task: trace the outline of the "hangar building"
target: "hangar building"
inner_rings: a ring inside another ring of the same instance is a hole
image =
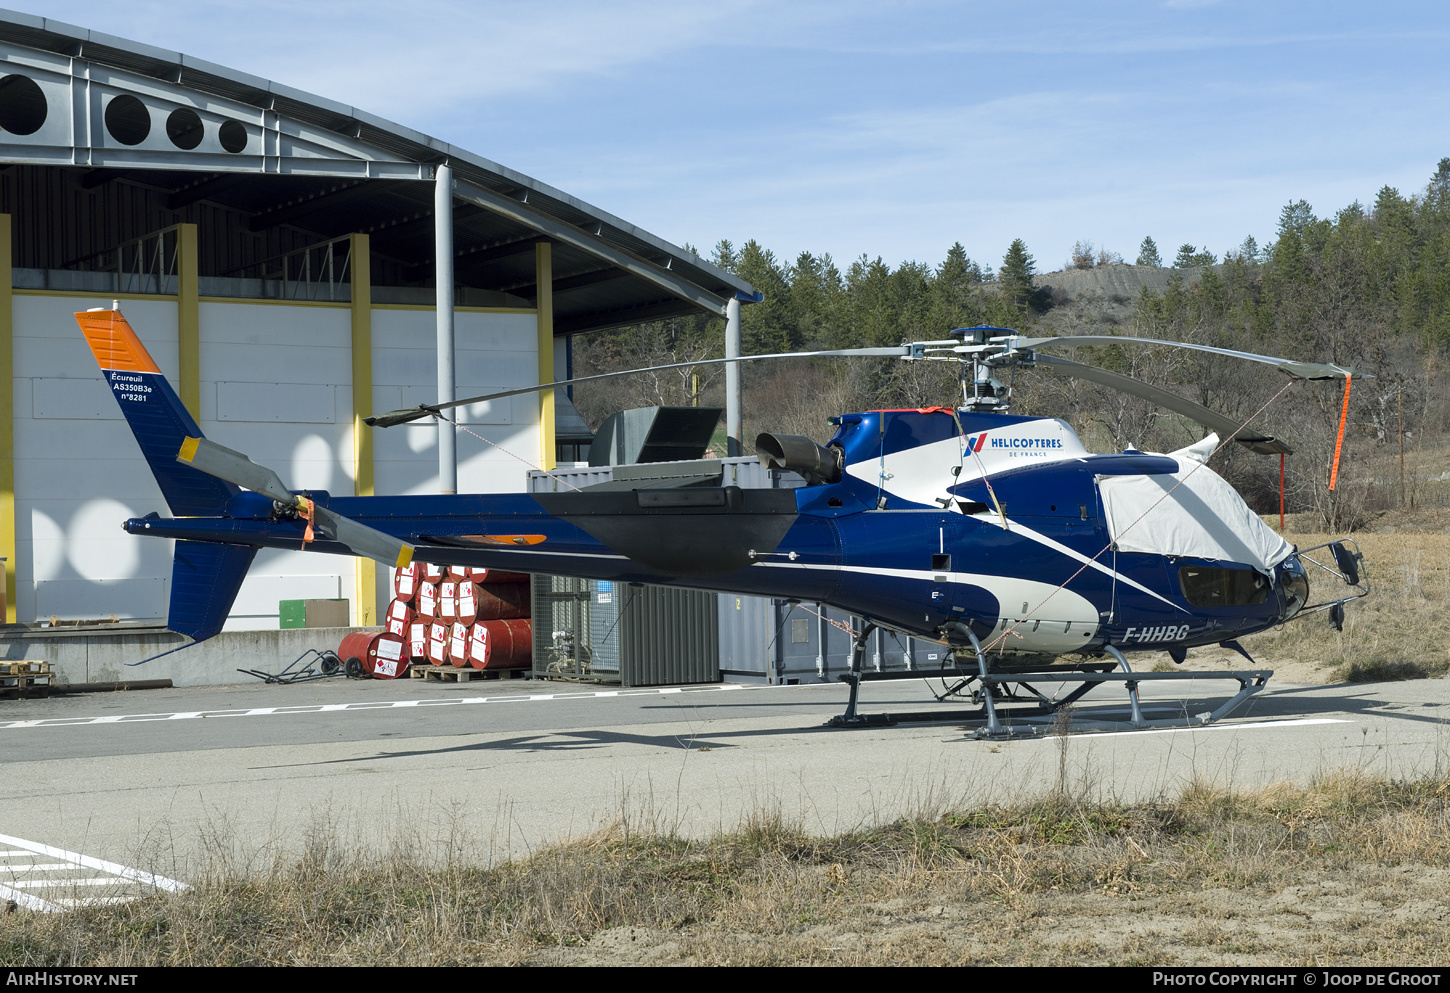
[[[166,615],[171,553],[167,542],[138,540],[120,531],[121,520],[167,508],[71,316],[117,301],[208,436],[277,469],[290,486],[357,495],[437,492],[450,482],[440,471],[440,431],[429,423],[373,432],[359,422],[371,413],[439,399],[438,330],[452,313],[457,397],[566,378],[570,335],[700,311],[720,314],[751,287],[684,250],[565,193],[464,150],[362,111],[217,65],[39,17],[0,10],[0,409],[14,412],[0,427],[0,555],[5,555],[9,623],[118,617],[122,622],[153,623]],[[465,492],[523,491],[529,467],[553,468],[556,400],[552,392],[468,408],[457,441],[457,487]],[[229,628],[276,628],[279,598],[347,597],[360,625],[375,623],[381,582],[370,561],[263,550],[238,598]]]

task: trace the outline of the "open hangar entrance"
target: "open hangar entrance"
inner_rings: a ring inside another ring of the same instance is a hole
[[[439,399],[438,344],[445,323],[454,337],[455,384],[462,395],[565,379],[569,335],[701,311],[726,315],[728,301],[751,288],[686,251],[565,193],[463,150],[353,108],[200,60],[45,19],[6,11],[0,20],[0,408],[14,413],[0,428],[0,555],[5,555],[9,624],[117,616],[120,625],[152,626],[165,616],[171,563],[167,542],[138,542],[119,531],[120,520],[166,506],[70,316],[117,301],[208,436],[278,469],[290,485],[348,494],[437,492],[449,484],[437,428],[426,424],[374,433],[359,422],[373,412]],[[488,441],[457,437],[456,486],[465,491],[523,491],[528,468],[554,465],[555,394],[551,392],[468,408],[459,419]],[[229,627],[273,627],[283,597],[347,597],[358,625],[376,624],[381,578],[370,563],[264,551],[241,591]]]

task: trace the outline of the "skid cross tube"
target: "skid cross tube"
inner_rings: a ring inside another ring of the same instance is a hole
[[[1079,697],[1089,688],[1108,682],[1121,682],[1128,686],[1133,710],[1129,726],[1135,729],[1163,727],[1201,726],[1211,724],[1225,717],[1262,689],[1273,674],[1273,670],[1229,670],[1206,672],[1119,672],[1071,673],[992,674],[984,681],[992,684],[1038,682],[1082,682],[1086,685],[1075,691]],[[1137,684],[1146,681],[1176,680],[1233,679],[1239,683],[1240,691],[1217,708],[1181,719],[1144,719],[1136,698]],[[1121,726],[1120,722],[1084,720],[1078,719],[1073,722],[1080,726]],[[977,732],[977,737],[993,737],[990,726]],[[1066,701],[1051,709],[1060,709]]]
[[[959,681],[953,689],[960,691],[977,682],[982,703],[978,719],[985,719],[986,726],[975,731],[974,738],[999,738],[1046,733],[1046,726],[1011,726],[1003,723],[995,705],[1000,692],[1012,685],[1021,686],[1037,700],[1031,713],[1052,714],[1073,703],[1098,686],[1108,683],[1121,683],[1128,691],[1131,713],[1127,726],[1135,730],[1166,727],[1204,726],[1222,719],[1264,688],[1274,671],[1265,669],[1194,672],[1134,672],[1120,651],[1108,645],[1105,649],[1117,662],[1092,662],[1071,671],[992,671],[980,651],[976,673],[959,665],[933,670],[866,672],[858,670],[841,674],[838,679],[851,687],[846,713],[827,722],[828,727],[868,727],[910,722],[938,722],[971,719],[969,710],[866,714],[858,714],[858,690],[861,682],[958,676]],[[1152,719],[1144,717],[1137,690],[1142,682],[1215,680],[1237,680],[1239,691],[1215,709],[1180,718]],[[1033,685],[1079,683],[1061,699],[1053,699]],[[1121,728],[1125,722],[1078,719],[1073,724],[1085,728]]]

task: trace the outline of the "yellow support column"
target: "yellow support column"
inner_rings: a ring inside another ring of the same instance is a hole
[[[353,415],[353,455],[355,496],[375,496],[372,429],[362,422],[371,414],[373,391],[371,321],[370,239],[367,233],[353,233],[350,239],[352,382]],[[356,566],[355,625],[363,627],[379,624],[376,563],[371,559],[357,558]]]
[[[536,245],[537,322],[538,346],[539,384],[554,382],[554,352],[551,243],[542,241]],[[549,470],[556,468],[555,390],[540,391],[540,469]]]
[[[11,215],[0,213],[0,414],[5,419],[0,431],[0,555],[4,555],[5,605],[4,623],[17,623],[15,600],[17,554],[13,419],[14,389],[12,242]]]
[[[179,385],[179,393],[182,404],[200,424],[200,363],[198,269],[198,240],[197,225],[188,222],[177,225]]]

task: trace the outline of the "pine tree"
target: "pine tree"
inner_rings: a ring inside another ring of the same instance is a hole
[[[1436,171],[1426,189],[1426,202],[1430,205],[1432,210],[1440,210],[1450,204],[1450,157],[1440,159]]]
[[[967,286],[979,285],[985,281],[985,275],[980,265],[968,257],[961,243],[956,241],[950,248],[945,259],[935,272],[936,279],[945,281],[948,286],[955,289]]]
[[[1311,208],[1307,201],[1301,200],[1291,203],[1282,208],[1278,232],[1280,237],[1289,232],[1302,239],[1307,228],[1314,223],[1315,218]]]
[[[1136,264],[1144,266],[1162,267],[1162,262],[1159,251],[1153,238],[1149,235],[1142,242]]]
[[[1177,254],[1174,260],[1173,267],[1179,269],[1188,268],[1198,264],[1195,260],[1196,252],[1196,246],[1186,243],[1179,247]]]
[[[727,272],[734,273],[739,261],[731,241],[723,239],[717,243],[712,252],[711,262],[719,268]]]
[[[1028,253],[1023,239],[1017,238],[1012,242],[1004,258],[1002,267],[999,273],[999,283],[1006,300],[1016,306],[1026,306],[1034,291],[1033,278],[1035,259]]]
[[[752,238],[741,248],[733,271],[763,294],[763,302],[742,309],[742,345],[747,353],[780,352],[793,350],[800,344],[789,303],[789,285],[783,268],[772,253]]]

